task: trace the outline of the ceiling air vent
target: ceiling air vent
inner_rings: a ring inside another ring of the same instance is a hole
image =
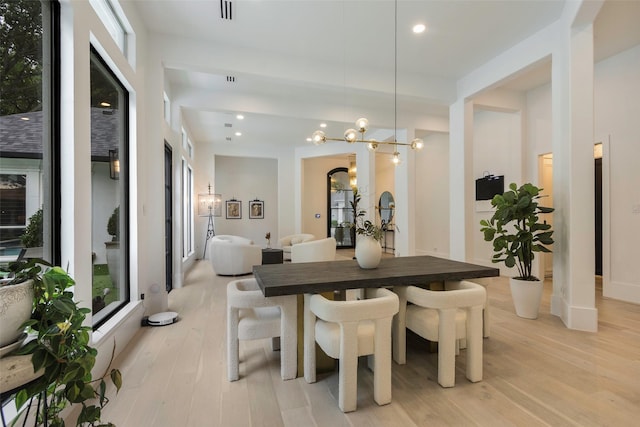
[[[226,139],[225,137],[226,141],[231,142],[232,138],[230,137],[226,137]]]
[[[220,0],[220,9],[221,17],[222,19],[231,20],[233,19],[232,6],[232,1],[230,0]]]
[[[228,82],[235,82],[235,76],[226,76],[227,83]]]
[[[226,123],[225,122],[224,127],[229,128],[233,127],[232,126],[232,124],[230,123]]]

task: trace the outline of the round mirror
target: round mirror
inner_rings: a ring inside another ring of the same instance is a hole
[[[381,194],[379,201],[379,208],[381,219],[383,225],[387,225],[392,222],[395,206],[393,195],[388,191],[386,191]]]

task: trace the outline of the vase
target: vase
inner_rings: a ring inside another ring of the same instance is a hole
[[[355,257],[360,267],[364,269],[372,269],[377,267],[380,263],[382,250],[380,243],[372,237],[359,235],[355,238],[357,239],[355,251]]]
[[[29,280],[24,282],[12,285],[0,285],[0,347],[4,347],[14,343],[19,340],[24,331],[22,324],[30,319],[32,311],[34,295],[33,280]]]
[[[514,278],[510,278],[510,287],[516,313],[519,317],[530,319],[537,319],[543,290],[543,282],[539,280],[523,280]]]

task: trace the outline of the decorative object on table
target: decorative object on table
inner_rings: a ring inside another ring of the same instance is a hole
[[[91,326],[82,326],[86,316],[92,310],[79,306],[73,299],[73,293],[68,289],[76,285],[74,281],[61,267],[52,267],[43,260],[31,259],[31,260],[12,263],[10,269],[14,275],[13,284],[32,280],[34,293],[32,316],[23,326],[35,337],[13,353],[17,355],[30,355],[34,372],[44,371],[43,375],[24,386],[15,395],[16,408],[22,408],[16,419],[31,415],[24,415],[28,411],[35,412],[35,425],[45,425],[60,426],[64,425],[61,413],[66,407],[75,404],[82,404],[77,420],[77,425],[96,425],[100,423],[101,409],[110,401],[106,395],[106,378],[109,377],[118,392],[122,384],[121,373],[116,369],[110,369],[110,365],[102,376],[93,379],[91,372],[95,364],[97,351],[89,345]]]
[[[226,201],[226,219],[241,219],[242,217],[241,205],[241,201],[237,200],[234,198]]]
[[[208,223],[204,248],[202,259],[206,259],[206,252],[209,239],[215,235],[214,223],[213,216],[221,216],[221,194],[211,194],[211,186],[209,182],[208,187],[208,194],[199,194],[198,213],[199,216],[208,216]]]
[[[261,201],[257,199],[256,199],[249,202],[249,218],[252,219],[264,219],[264,201]]]
[[[507,267],[518,267],[518,276],[510,279],[511,289],[517,316],[532,319],[537,318],[542,294],[543,283],[532,272],[532,264],[535,252],[552,252],[545,246],[553,244],[551,225],[539,219],[539,215],[554,212],[553,208],[540,206],[538,200],[543,197],[540,193],[541,189],[529,183],[524,184],[518,188],[515,183],[511,183],[508,191],[501,195],[495,195],[491,201],[492,206],[496,209],[490,220],[480,220],[485,241],[493,241],[493,248],[495,253],[492,259],[493,263],[504,262]]]
[[[354,197],[351,203],[355,222],[350,225],[356,234],[355,243],[355,257],[360,267],[364,269],[369,269],[376,268],[379,264],[382,252],[381,241],[383,237],[383,229],[369,220],[365,220],[366,211],[358,208],[361,197],[357,189],[358,188],[354,188]]]
[[[265,238],[267,241],[267,247],[268,249],[271,248],[270,240],[271,238],[271,234],[272,233],[268,232],[265,234]]]

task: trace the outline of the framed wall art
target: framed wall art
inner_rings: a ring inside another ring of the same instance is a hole
[[[226,219],[242,219],[241,205],[241,201],[233,199],[226,201]]]
[[[264,201],[261,201],[256,199],[249,202],[249,218],[252,219],[264,219]]]

